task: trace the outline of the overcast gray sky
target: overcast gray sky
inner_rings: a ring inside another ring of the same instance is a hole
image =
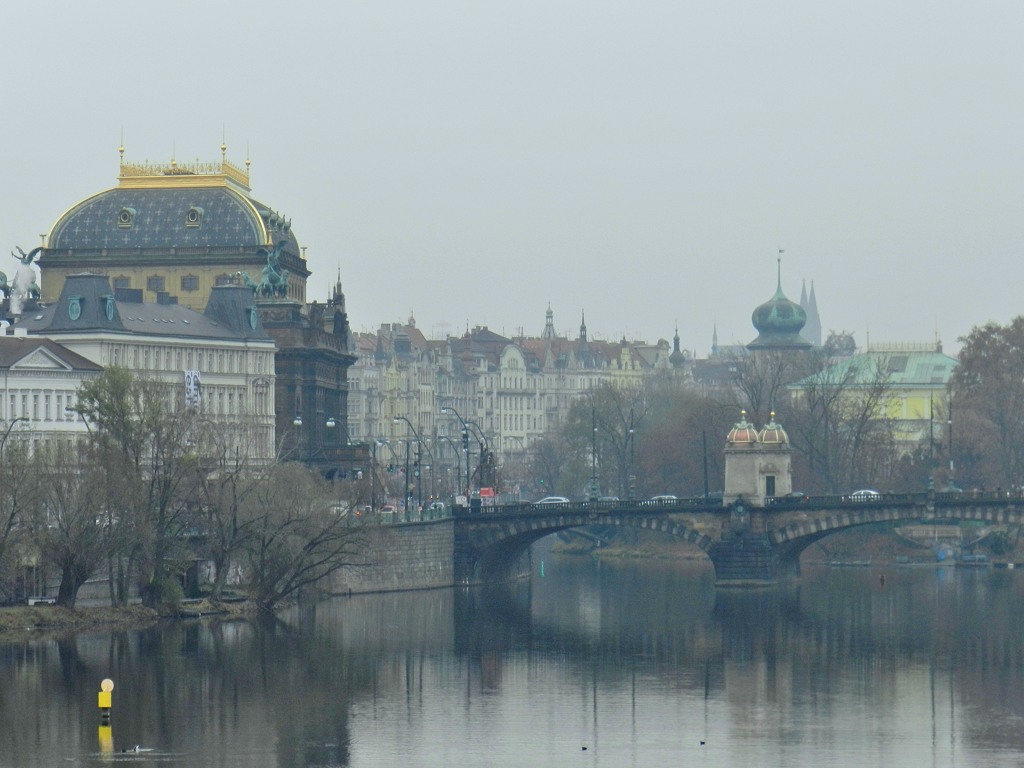
[[[945,341],[948,349],[974,325],[1024,313],[1021,275],[1024,109],[1021,98],[1024,3],[866,0],[858,3],[604,0],[249,2],[22,2],[5,7],[2,91],[3,174],[0,253],[36,245],[62,212],[84,197],[115,185],[122,130],[128,160],[216,160],[223,131],[234,162],[250,156],[253,196],[290,217],[313,271],[308,297],[324,299],[340,268],[352,326],[361,331],[414,314],[427,334],[459,333],[469,324],[539,334],[550,302],[558,329],[575,334],[584,310],[591,338],[670,338],[677,323],[683,346],[706,355],[715,322],[722,344],[755,338],[749,314],[775,291],[776,253],[783,248],[783,289],[796,301],[803,280],[814,281],[823,328],[854,331],[857,341]]]

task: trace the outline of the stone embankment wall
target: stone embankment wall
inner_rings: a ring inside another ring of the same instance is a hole
[[[347,567],[335,575],[331,590],[339,594],[450,587],[454,584],[453,520],[447,519],[437,521],[366,527],[366,541],[363,559],[364,565]]]

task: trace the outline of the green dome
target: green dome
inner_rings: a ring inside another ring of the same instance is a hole
[[[781,267],[780,265],[777,289],[772,298],[755,309],[752,314],[752,323],[760,335],[748,345],[748,349],[767,348],[805,348],[813,345],[801,337],[800,333],[807,321],[806,312],[800,305],[789,300],[784,294],[781,287]]]

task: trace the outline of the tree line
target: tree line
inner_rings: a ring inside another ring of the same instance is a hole
[[[961,338],[960,360],[945,391],[935,394],[929,404],[931,418],[908,420],[898,413],[899,393],[894,385],[891,360],[884,355],[850,357],[849,334],[832,333],[824,346],[808,351],[770,351],[733,358],[731,380],[724,386],[705,389],[673,375],[654,376],[635,388],[600,385],[574,404],[566,420],[534,445],[529,468],[532,494],[585,498],[596,480],[597,494],[639,499],[663,493],[694,497],[723,490],[725,437],[742,412],[759,428],[774,414],[788,434],[793,451],[793,487],[807,493],[842,494],[862,487],[902,493],[962,488],[1019,489],[1024,479],[1024,317],[1005,325],[989,323]]]
[[[85,437],[72,442],[48,441],[33,448],[15,436],[0,444],[0,598],[8,602],[32,592],[32,573],[55,574],[59,580],[56,604],[74,607],[81,587],[92,577],[109,577],[109,596],[113,605],[124,605],[137,594],[144,605],[158,609],[175,605],[183,597],[183,575],[200,563],[210,563],[210,598],[217,601],[231,582],[267,611],[345,566],[358,563],[362,548],[361,531],[341,511],[335,486],[300,464],[283,461],[257,466],[247,456],[244,424],[233,430],[206,418],[167,386],[135,378],[124,368],[112,367],[80,389],[76,409],[89,427]]]

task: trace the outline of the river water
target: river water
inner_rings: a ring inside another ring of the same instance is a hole
[[[1024,766],[1024,571],[924,567],[806,568],[799,584],[757,590],[716,589],[709,564],[695,562],[605,561],[547,555],[534,556],[534,578],[501,590],[443,590],[340,598],[289,610],[275,626],[243,622],[176,622],[143,631],[89,632],[63,639],[31,638],[0,644],[0,767],[130,765],[221,767],[234,766],[587,766],[784,766],[796,768],[839,766]],[[97,690],[103,677],[115,680],[110,731],[98,729]]]

